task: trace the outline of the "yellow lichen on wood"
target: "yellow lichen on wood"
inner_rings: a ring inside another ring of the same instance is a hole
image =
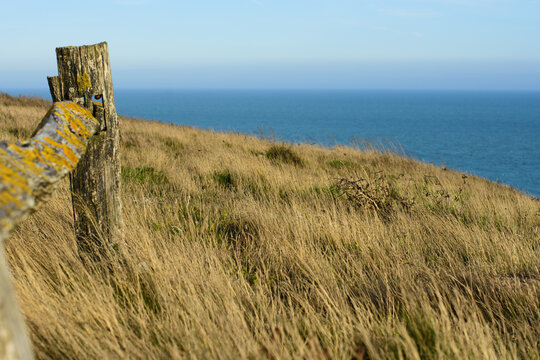
[[[2,196],[0,196],[0,206],[9,205],[9,204],[13,204],[20,207],[21,206],[23,206],[23,203],[17,198],[15,194],[7,193],[6,194],[2,194]]]
[[[24,170],[27,175],[32,175],[34,176],[39,175],[46,169],[43,165],[44,160],[37,148],[27,146],[23,147],[18,146],[13,144],[9,144],[8,148],[13,154],[18,155],[21,159],[25,159],[24,164],[21,164],[20,167],[24,167]]]
[[[42,143],[44,146],[43,152],[48,160],[51,161],[51,166],[56,168],[61,166],[65,166],[70,170],[74,169],[74,165],[66,159],[64,155],[64,151],[59,151],[60,149],[65,150],[64,145],[60,143],[49,137],[44,137]],[[76,164],[77,159],[75,159]]]
[[[74,147],[80,149],[84,148],[84,145],[82,141],[72,133],[67,125],[63,125],[65,126],[58,126],[58,130],[57,131],[58,133],[63,139]]]
[[[0,162],[0,176],[2,180],[2,186],[5,186],[9,191],[12,188],[20,189],[22,191],[27,192],[31,191],[28,185],[28,180],[25,178],[24,173],[20,174],[12,169],[11,167],[6,166],[4,162]],[[0,198],[4,193],[5,192],[0,192]]]
[[[77,84],[79,92],[80,93],[84,93],[88,91],[92,86],[91,81],[89,76],[85,71],[83,74],[78,76],[77,79]]]
[[[83,136],[87,138],[94,134],[89,131],[88,126],[83,123],[79,118],[85,118],[88,120],[92,121],[97,125],[100,123],[96,120],[88,110],[72,102],[61,102],[57,104],[58,108],[57,112],[59,116],[64,116],[67,124],[78,133],[75,135]]]
[[[19,171],[23,171],[26,173],[33,172],[37,174],[43,171],[43,166],[39,166],[39,162],[42,162],[42,158],[38,150],[30,146],[23,147],[13,144],[9,144],[8,148],[12,155],[17,155],[17,157],[13,157],[10,159],[11,163],[17,162],[17,167]]]

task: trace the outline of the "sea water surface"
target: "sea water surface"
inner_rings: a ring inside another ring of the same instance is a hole
[[[379,143],[389,141],[403,149],[407,155],[423,161],[470,173],[512,186],[531,195],[540,196],[540,92],[498,91],[378,91],[343,90],[128,90],[116,89],[115,94],[117,112],[123,115],[224,131],[236,131],[249,134],[264,132],[283,140],[313,142],[331,146],[335,144],[349,144],[357,138]]]

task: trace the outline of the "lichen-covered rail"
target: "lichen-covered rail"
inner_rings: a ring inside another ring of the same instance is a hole
[[[72,102],[56,102],[39,125],[33,137],[29,140],[17,143],[0,142],[0,240],[5,240],[14,226],[33,208],[38,204],[40,199],[51,192],[53,186],[62,178],[76,167],[78,161],[85,151],[87,143],[91,137],[98,129],[99,123],[88,110]]]
[[[4,242],[17,224],[43,201],[53,190],[60,180],[76,167],[79,160],[85,152],[90,139],[100,128],[99,122],[87,109],[69,101],[55,103],[38,126],[34,134],[30,140],[14,143],[0,142],[0,242]],[[0,246],[0,359],[32,359],[33,357],[22,317],[19,311],[4,254],[3,246]]]

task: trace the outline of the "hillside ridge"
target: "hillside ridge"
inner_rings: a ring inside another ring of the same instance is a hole
[[[67,180],[48,203],[19,226],[6,246],[18,294],[38,358],[257,358],[285,359],[294,358],[416,359],[539,358],[540,350],[540,201],[509,187],[470,175],[427,164],[385,151],[362,150],[346,146],[325,147],[277,142],[235,133],[223,133],[170,124],[120,117],[123,197],[128,246],[121,258],[108,259],[111,271],[78,256],[73,233],[69,187]],[[0,139],[14,141],[27,138],[51,105],[45,100],[0,94]]]

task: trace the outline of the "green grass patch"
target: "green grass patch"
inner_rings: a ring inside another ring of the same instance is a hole
[[[223,171],[217,171],[213,173],[213,177],[216,182],[221,186],[227,189],[233,189],[236,187],[236,183],[234,178],[230,171],[229,170],[225,170]]]
[[[157,170],[151,167],[138,167],[134,168],[122,166],[121,171],[122,179],[125,181],[134,182],[144,184],[170,184],[169,180],[165,174],[162,170]]]
[[[245,176],[241,177],[242,190],[247,193],[251,194],[255,198],[259,200],[267,199],[271,191],[271,186],[270,184],[264,175],[260,174],[255,176]]]
[[[330,167],[335,169],[352,168],[358,168],[357,164],[347,160],[343,160],[336,159],[328,161],[325,163]]]
[[[249,149],[248,152],[253,155],[256,156],[261,156],[265,154],[264,152],[254,149]]]
[[[342,193],[340,189],[335,185],[333,185],[326,187],[322,187],[318,186],[310,187],[307,191],[308,194],[325,195],[331,195],[337,197],[338,197],[343,194]]]
[[[179,141],[173,138],[167,137],[169,138],[165,138],[163,142],[167,149],[176,154],[178,154],[184,150],[185,149],[185,145]]]

